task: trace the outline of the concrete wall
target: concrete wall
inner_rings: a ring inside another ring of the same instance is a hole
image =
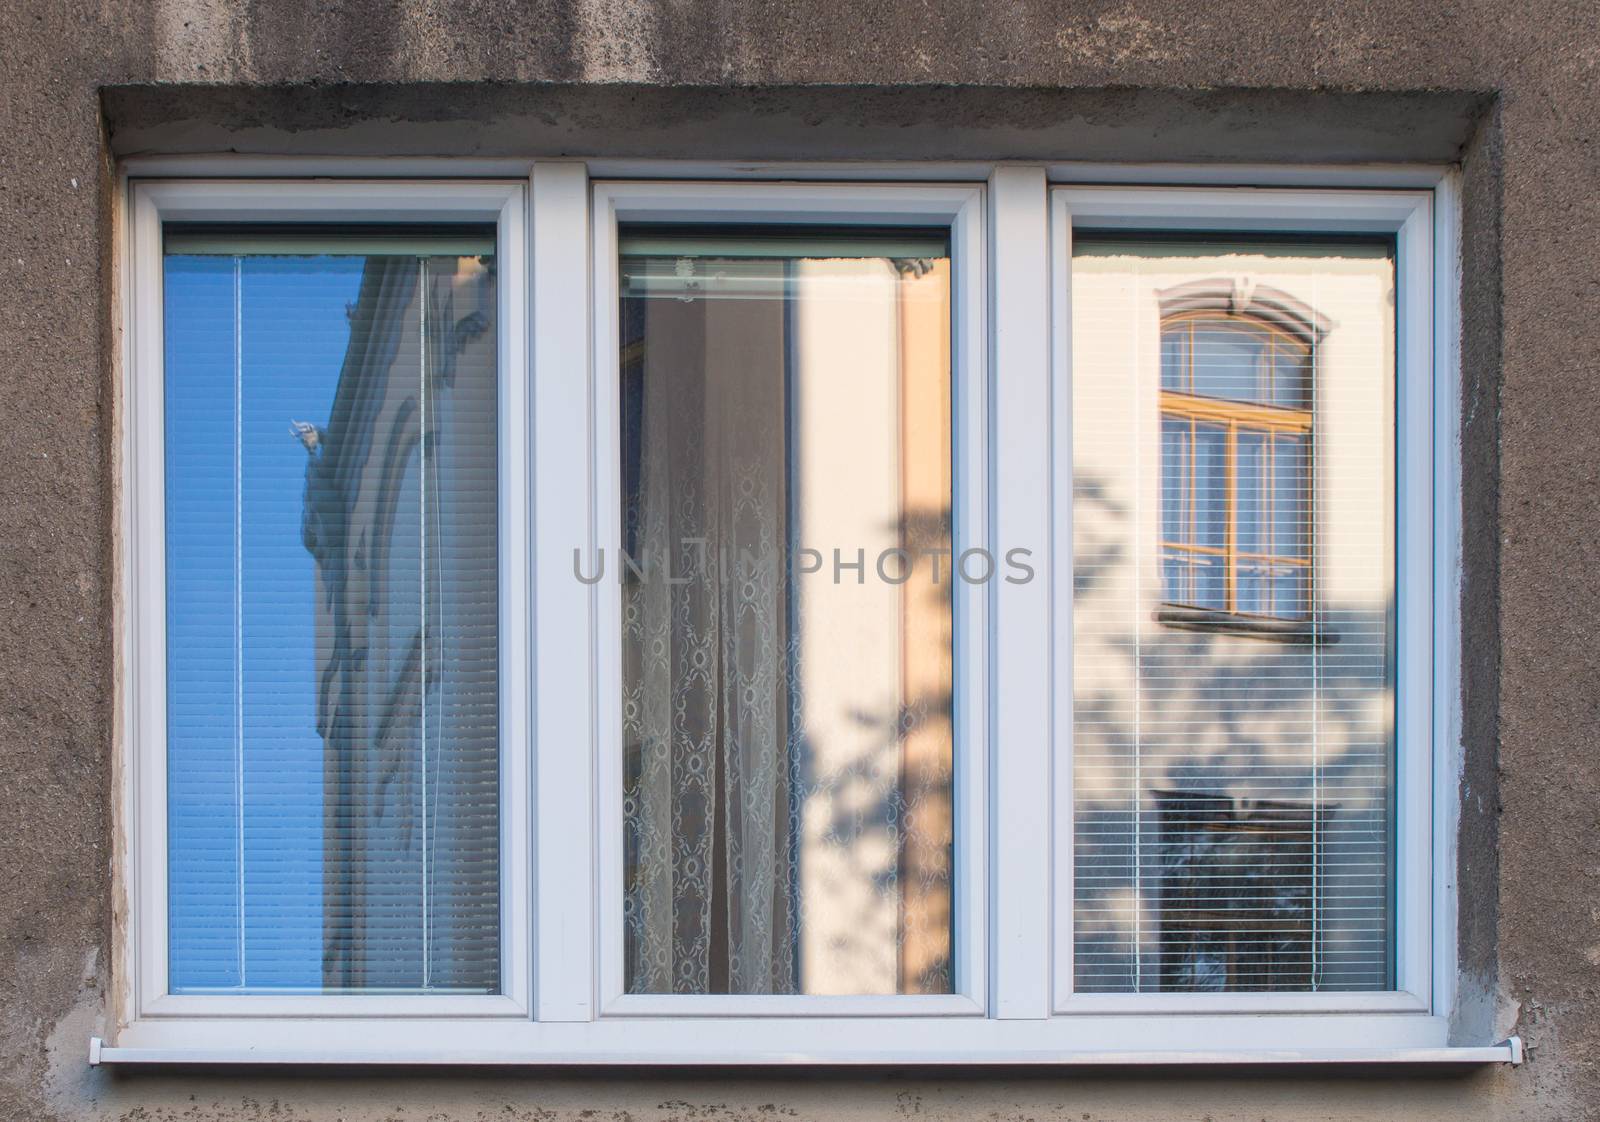
[[[9,453],[0,480],[0,802],[6,891],[0,903],[0,1109],[7,1118],[541,1119],[938,1118],[1576,1118],[1600,1114],[1600,830],[1597,826],[1600,570],[1596,566],[1596,425],[1600,233],[1597,15],[1591,3],[1420,0],[965,4],[944,0],[843,3],[440,0],[106,0],[65,4],[21,0],[0,12],[0,276],[0,443]],[[115,156],[147,150],[777,156],[1013,156],[1090,159],[1280,160],[1463,159],[1467,189],[1465,328],[1467,774],[1463,790],[1462,1035],[1480,1040],[1515,1029],[1533,1046],[1529,1064],[1442,1075],[1416,1071],[953,1073],[375,1073],[231,1072],[118,1074],[85,1066],[85,1042],[106,1013],[113,730],[111,244]]]

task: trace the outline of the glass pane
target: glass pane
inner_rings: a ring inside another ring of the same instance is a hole
[[[496,992],[499,987],[496,311],[492,233],[470,232],[409,252],[394,243],[357,249],[337,237],[284,254],[218,241],[171,245],[165,260],[169,969],[172,992]]]
[[[1236,562],[1235,581],[1235,611],[1248,614],[1264,614],[1270,612],[1272,603],[1272,565],[1261,560],[1250,558],[1241,558]]]
[[[1222,555],[1197,553],[1191,556],[1194,588],[1191,603],[1195,606],[1216,611],[1227,610],[1227,561]]]
[[[1189,325],[1185,322],[1163,332],[1161,343],[1161,386],[1163,390],[1188,393],[1192,391],[1189,380],[1190,342]]]
[[[1274,341],[1273,395],[1270,403],[1284,408],[1310,409],[1312,405],[1310,394],[1312,379],[1312,352],[1306,345],[1279,334]]]
[[[1278,565],[1273,587],[1274,594],[1270,611],[1277,615],[1287,618],[1303,617],[1307,614],[1309,569],[1304,566]]]
[[[1238,434],[1235,480],[1236,525],[1236,547],[1239,552],[1248,554],[1270,552],[1270,525],[1268,517],[1271,507],[1270,481],[1267,462],[1267,433],[1241,429]]]
[[[1268,330],[1249,321],[1217,318],[1198,321],[1194,324],[1193,351],[1193,392],[1200,395],[1249,402],[1269,401],[1271,342]]]
[[[636,993],[845,994],[951,993],[952,732],[950,259],[942,239],[854,234],[812,239],[765,231],[745,238],[624,230],[621,266],[623,503],[623,674],[626,988]]]
[[[1196,554],[1185,550],[1164,550],[1162,556],[1163,578],[1167,601],[1181,605],[1193,605],[1196,600]]]
[[[1381,991],[1394,987],[1394,573],[1394,263],[1387,243],[1146,239],[1106,235],[1075,238],[1072,271],[1073,644],[1073,985],[1077,992]],[[1259,330],[1196,329],[1208,345],[1201,393],[1242,398],[1242,404],[1164,400],[1156,332],[1174,292],[1220,304],[1245,292],[1275,309],[1303,310],[1305,335],[1326,339],[1302,371],[1304,415],[1273,418],[1309,432],[1265,431],[1258,394],[1283,391],[1282,364],[1264,381]],[[1231,418],[1232,452],[1222,423],[1196,422],[1193,437],[1195,547],[1172,548],[1174,413],[1182,407]],[[1226,557],[1234,557],[1233,612],[1297,621],[1290,627],[1232,613],[1199,620],[1161,610],[1160,598],[1210,608],[1226,602]],[[1127,327],[1151,324],[1143,340]]]
[[[1219,551],[1226,549],[1228,539],[1229,507],[1228,478],[1228,434],[1226,429],[1208,424],[1195,424],[1195,496],[1197,544]],[[1218,610],[1227,609],[1227,560],[1221,553],[1197,556],[1197,586],[1195,602],[1198,606]]]
[[[1308,556],[1310,543],[1310,528],[1307,514],[1310,491],[1310,479],[1306,437],[1294,435],[1279,435],[1273,441],[1274,487],[1274,545],[1273,552],[1280,555],[1303,558]]]
[[[1191,422],[1165,416],[1162,421],[1162,536],[1166,542],[1192,544],[1190,500],[1191,466]]]

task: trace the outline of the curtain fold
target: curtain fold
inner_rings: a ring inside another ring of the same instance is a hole
[[[783,562],[786,459],[782,371],[770,370],[784,356],[783,305],[776,301],[729,306],[710,302],[651,301],[642,307],[652,343],[638,360],[635,424],[651,431],[637,454],[637,479],[626,510],[631,557],[624,564],[624,618],[630,659],[624,703],[626,740],[636,760],[627,794],[631,862],[626,911],[641,953],[630,964],[630,988],[637,992],[791,993],[796,984],[791,896],[792,826],[787,759],[793,717],[787,689],[789,583]],[[705,379],[673,379],[666,374],[673,365],[704,368]],[[720,345],[706,351],[708,321]]]

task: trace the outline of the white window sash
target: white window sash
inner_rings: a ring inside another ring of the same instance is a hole
[[[608,557],[620,556],[620,449],[617,227],[621,222],[809,224],[880,227],[944,225],[950,229],[952,261],[953,554],[987,543],[983,303],[982,190],[973,186],[599,182],[593,192],[593,401],[589,471],[594,484],[589,538]],[[598,805],[597,873],[589,887],[598,917],[600,1015],[634,1017],[791,1016],[980,1016],[986,1008],[986,961],[985,797],[988,735],[984,683],[991,637],[983,588],[958,581],[952,582],[955,649],[953,924],[953,993],[946,995],[642,995],[624,993],[623,860],[621,693],[621,589],[611,580],[567,593],[589,596],[598,655],[593,686],[585,696],[593,701]]]
[[[1451,953],[1442,943],[1453,938],[1453,923],[1433,912],[1432,873],[1442,839],[1433,827],[1432,798],[1439,746],[1433,728],[1437,673],[1454,673],[1450,652],[1436,662],[1434,615],[1436,565],[1433,542],[1439,502],[1454,502],[1455,487],[1435,489],[1434,430],[1454,410],[1453,376],[1436,368],[1433,272],[1435,265],[1432,191],[1331,191],[1085,186],[1054,188],[1051,203],[1054,323],[1055,536],[1056,584],[1063,592],[1055,598],[1055,696],[1060,699],[1055,716],[1055,1011],[1060,1014],[1323,1011],[1328,1012],[1444,1012],[1432,1000],[1434,955]],[[1122,231],[1179,231],[1380,234],[1396,238],[1396,598],[1395,823],[1396,990],[1378,993],[1074,994],[1073,989],[1073,878],[1072,671],[1071,242],[1073,226]]]
[[[525,189],[521,183],[150,183],[133,185],[127,251],[132,267],[123,404],[126,471],[124,518],[126,761],[124,772],[131,797],[124,805],[122,885],[131,919],[125,930],[122,1002],[127,1014],[152,1019],[252,1015],[281,1017],[526,1016],[530,1007],[531,884],[528,839],[528,658]],[[162,226],[185,221],[246,222],[493,222],[502,274],[498,289],[499,560],[501,859],[501,995],[178,995],[168,992],[168,937]]]

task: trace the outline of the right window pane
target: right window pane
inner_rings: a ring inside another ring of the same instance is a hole
[[[1389,242],[1215,240],[1078,236],[1073,255],[1074,687],[1074,990],[1087,993],[1387,990],[1393,987],[1394,498],[1394,262]]]

